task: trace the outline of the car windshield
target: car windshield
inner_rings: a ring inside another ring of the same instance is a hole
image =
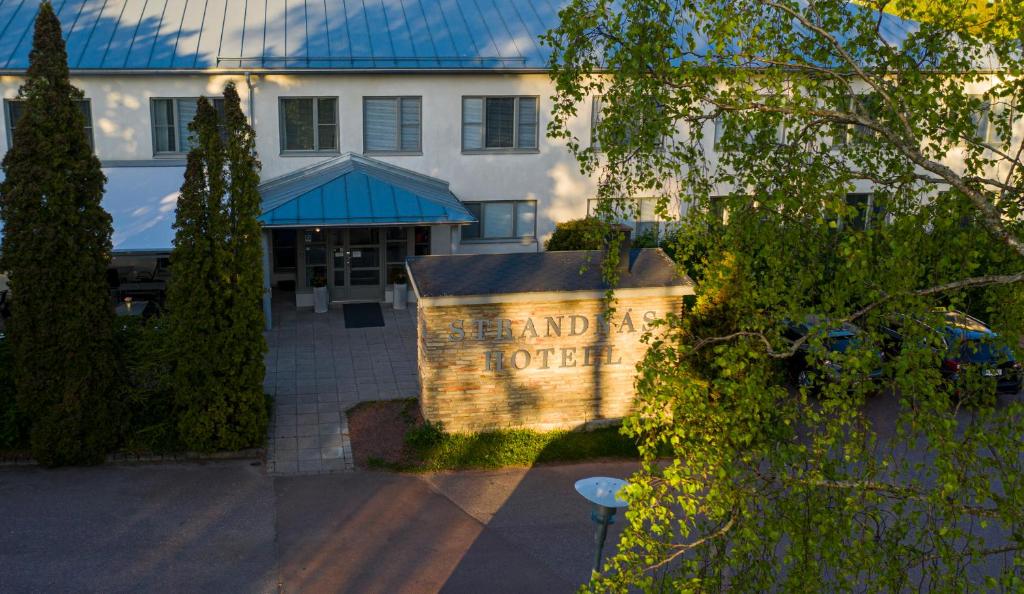
[[[989,328],[979,321],[959,312],[947,312],[942,315],[948,325],[968,331],[986,333],[990,332]]]

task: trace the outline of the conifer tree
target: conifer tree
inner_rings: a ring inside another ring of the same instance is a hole
[[[177,203],[174,246],[171,256],[171,276],[167,298],[171,329],[171,348],[174,360],[174,394],[179,413],[179,430],[183,443],[190,449],[204,451],[217,449],[220,442],[218,435],[228,426],[231,413],[220,360],[224,339],[224,317],[226,265],[225,241],[226,227],[222,206],[224,195],[224,172],[223,147],[217,127],[217,113],[204,96],[198,100],[197,112],[190,126],[195,143],[187,158],[185,177]]]
[[[223,138],[218,126],[218,113],[206,98],[200,98],[191,128],[196,142],[190,152],[175,221],[176,234],[168,299],[172,330],[172,347],[175,353],[175,398],[179,411],[179,434],[189,450],[235,450],[260,444],[266,432],[267,415],[262,388],[265,344],[262,334],[263,317],[259,302],[262,288],[258,216],[260,203],[257,191],[259,164],[255,156],[253,132],[242,115],[237,93],[230,86],[226,98]]]
[[[19,404],[30,416],[32,453],[40,463],[51,465],[100,462],[117,437],[111,417],[115,364],[113,352],[113,316],[106,276],[111,250],[112,217],[101,207],[105,178],[85,131],[84,117],[78,103],[84,94],[70,84],[65,45],[58,20],[49,2],[42,2],[37,16],[27,78],[18,95],[24,112],[15,125],[13,145],[2,161],[6,179],[0,186],[0,214],[5,226],[0,267],[8,272],[13,299],[9,331],[14,353],[16,386]]]
[[[237,434],[231,437],[240,447],[258,444],[265,434],[267,415],[263,388],[265,341],[263,334],[264,320],[261,301],[263,291],[261,229],[257,218],[261,211],[261,200],[258,191],[261,166],[255,151],[255,133],[241,109],[240,98],[233,84],[229,84],[224,91],[224,127],[226,131],[225,147],[228,176],[226,211],[228,226],[227,246],[228,262],[227,285],[225,289],[227,323],[229,327],[224,356],[229,366],[227,381],[233,392],[235,415],[234,426]]]

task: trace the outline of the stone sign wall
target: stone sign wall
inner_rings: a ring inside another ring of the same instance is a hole
[[[529,293],[513,294],[504,302],[432,305],[428,299],[420,303],[418,318],[418,358],[421,387],[421,407],[425,419],[442,422],[448,431],[476,431],[514,427],[541,429],[572,428],[618,420],[629,412],[633,401],[636,365],[648,347],[641,340],[651,320],[682,309],[682,296],[660,291],[619,291],[615,314],[605,320],[600,297],[572,300],[572,293],[563,294],[568,300],[553,300],[550,293],[538,295],[543,301],[532,301]]]

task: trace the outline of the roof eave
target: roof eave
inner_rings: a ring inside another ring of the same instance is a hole
[[[292,75],[299,74],[332,75],[346,74],[361,75],[375,74],[390,75],[398,74],[407,75],[453,74],[466,75],[492,74],[496,75],[511,74],[525,75],[530,74],[547,74],[551,71],[546,67],[531,67],[527,68],[343,68],[246,68],[142,69],[71,69],[71,76],[109,76],[113,74],[131,76],[166,75],[240,76],[245,74],[260,75]],[[0,76],[25,76],[27,69],[15,69],[5,68],[0,70]]]

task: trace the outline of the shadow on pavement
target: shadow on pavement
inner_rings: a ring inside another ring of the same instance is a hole
[[[591,475],[629,476],[636,465],[621,463],[593,464],[439,474],[418,476],[368,472],[342,475],[284,478],[276,480],[278,545],[280,577],[285,591],[330,592],[572,592],[589,578],[594,548],[589,506],[574,490],[575,480]],[[611,528],[605,551],[612,550],[621,530],[621,521]]]

